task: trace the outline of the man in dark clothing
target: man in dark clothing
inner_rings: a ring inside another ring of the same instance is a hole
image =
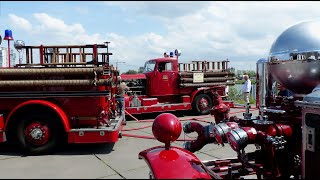
[[[279,90],[281,91],[278,92],[278,96],[284,96],[288,97],[292,96],[292,92],[284,87],[283,85],[279,84]]]
[[[117,103],[118,101],[117,106],[118,112],[123,115],[125,115],[124,111],[125,109],[125,105],[124,100],[125,92],[130,89],[129,88],[125,83],[125,82],[122,81],[119,86],[118,92],[116,97]],[[118,79],[121,80],[121,78],[122,77],[118,76]]]

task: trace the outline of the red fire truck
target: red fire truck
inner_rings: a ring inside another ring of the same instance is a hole
[[[12,67],[8,67],[0,68],[0,142],[7,141],[16,145],[21,148],[24,152],[34,154],[39,154],[51,152],[62,143],[113,143],[117,141],[120,134],[120,129],[123,124],[124,118],[117,114],[115,94],[119,84],[119,80],[116,76],[117,72],[115,68],[109,64],[109,58],[108,43],[87,45],[42,46],[25,46],[23,41],[17,41],[14,45],[19,53],[19,63]]]
[[[234,85],[235,74],[228,69],[228,60],[218,61],[193,61],[190,63],[179,63],[178,58],[181,54],[180,50],[175,50],[175,58],[172,51],[169,56],[164,55],[164,57],[149,60],[145,63],[143,74],[122,74],[121,78],[126,81],[131,91],[127,97],[125,97],[126,114],[137,114],[159,112],[182,110],[193,110],[197,115],[209,114],[209,110],[213,107],[213,101],[212,97],[215,92],[224,97],[226,85]],[[233,108],[233,101],[225,101],[223,102]]]

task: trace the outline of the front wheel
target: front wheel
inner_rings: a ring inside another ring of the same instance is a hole
[[[48,113],[48,115],[40,114],[36,114],[23,116],[19,118],[19,121],[17,125],[16,134],[16,139],[18,140],[18,144],[22,150],[26,153],[35,155],[39,154],[50,153],[62,142],[64,132],[60,122],[58,118],[56,118]]]
[[[213,105],[212,99],[211,99],[209,95],[205,94],[200,94],[195,97],[193,102],[192,104],[192,108],[194,112],[198,115],[202,115],[209,114],[210,109],[212,109]]]

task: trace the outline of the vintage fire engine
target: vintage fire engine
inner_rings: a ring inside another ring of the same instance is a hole
[[[220,96],[225,96],[225,85],[234,86],[235,74],[228,67],[228,60],[220,61],[193,61],[190,63],[179,63],[178,58],[181,54],[181,50],[175,50],[175,52],[170,52],[170,56],[165,54],[162,58],[151,59],[145,63],[143,74],[122,74],[121,78],[126,81],[131,90],[129,95],[125,99],[126,108],[127,114],[136,114],[171,111],[182,110],[192,110],[197,114],[210,114],[209,110],[213,107],[213,94],[217,92]],[[235,106],[232,101],[225,100],[224,103],[231,107]]]
[[[18,145],[25,153],[39,154],[51,152],[62,143],[115,143],[121,135],[120,129],[124,122],[124,118],[116,112],[116,101],[115,96],[119,83],[116,70],[109,62],[109,56],[113,54],[108,51],[108,42],[103,44],[81,45],[45,46],[26,46],[22,40],[16,40],[14,46],[19,53],[19,63],[12,67],[9,65],[0,69],[0,142],[6,141]],[[6,30],[4,40],[12,40],[12,31]]]
[[[257,63],[257,105],[259,109],[259,116],[253,118],[248,107],[242,118],[234,116],[229,118],[228,111],[222,109],[221,97],[215,96],[216,105],[211,111],[215,118],[215,124],[204,126],[195,122],[189,122],[182,126],[178,119],[172,114],[161,114],[154,121],[152,130],[154,135],[159,141],[164,142],[166,146],[160,146],[145,150],[139,153],[139,158],[144,159],[150,167],[150,178],[187,178],[204,179],[241,178],[248,175],[256,175],[258,179],[277,178],[306,179],[320,177],[317,166],[320,161],[320,84],[320,63],[319,59],[320,39],[318,31],[320,25],[320,21],[311,21],[298,24],[287,29],[276,39],[271,48],[268,60],[261,59]],[[223,144],[228,143],[237,154],[238,157],[202,162],[192,153],[200,149],[205,145],[210,143]],[[170,146],[170,143],[178,138],[183,128],[184,133],[197,132],[198,136],[197,140],[185,143],[183,148]],[[293,96],[289,97],[277,96],[274,83],[280,83],[293,92]],[[246,152],[245,148],[250,144],[255,144],[256,148],[255,152]]]

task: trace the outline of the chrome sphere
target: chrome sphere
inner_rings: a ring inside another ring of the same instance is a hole
[[[182,126],[180,120],[174,115],[170,113],[162,113],[156,117],[153,123],[152,130],[153,134],[157,140],[166,144],[169,144],[177,139],[180,135],[182,130]]]
[[[17,51],[21,50],[24,45],[25,47],[25,42],[22,40],[17,40],[14,42],[14,46]]]
[[[277,81],[290,90],[295,93],[303,94],[307,94],[311,92],[313,88],[320,84],[320,36],[319,31],[320,25],[320,21],[312,21],[300,23],[291,27],[286,30],[276,39],[271,48],[268,60],[269,64],[269,71],[275,79]]]

